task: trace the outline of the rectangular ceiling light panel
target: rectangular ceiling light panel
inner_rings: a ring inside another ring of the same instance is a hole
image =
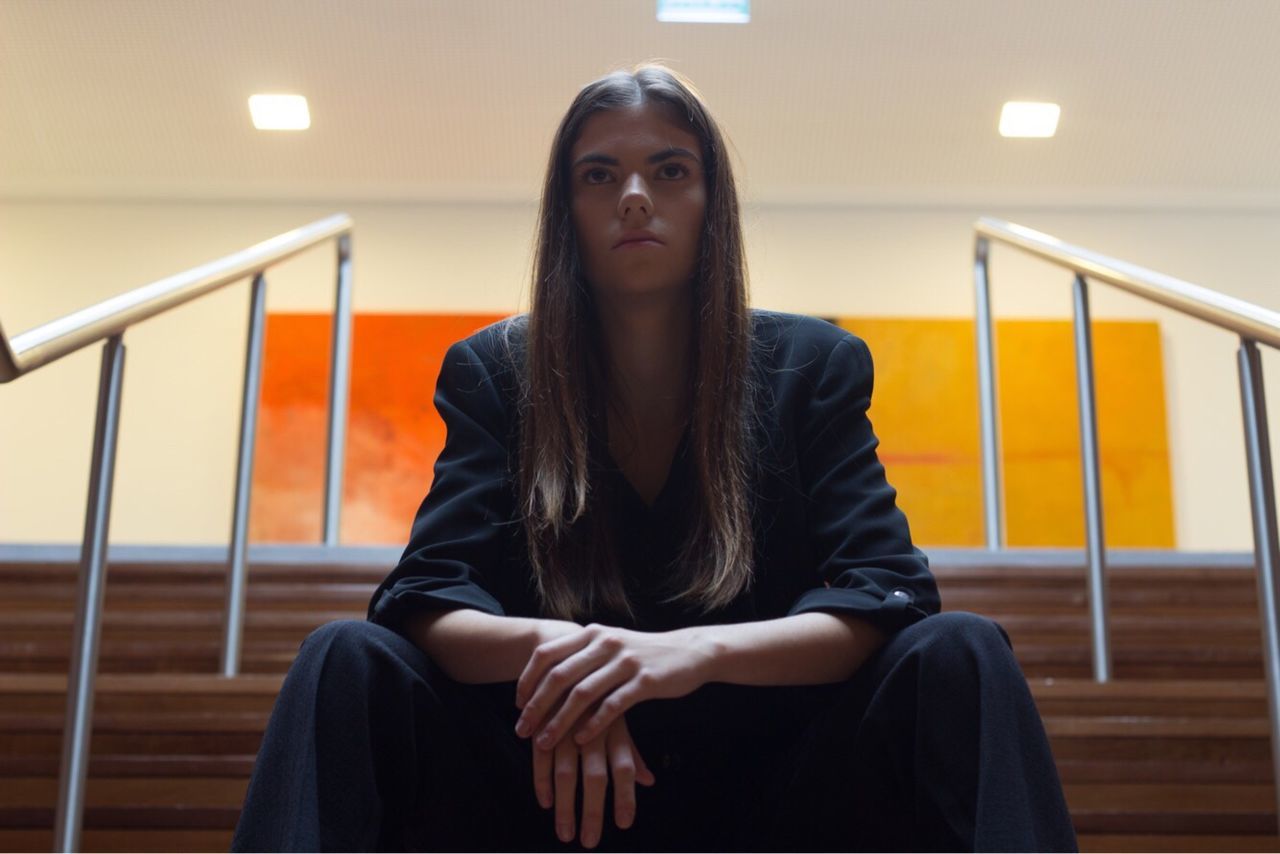
[[[1011,102],[1003,104],[999,125],[999,132],[1003,137],[1045,138],[1054,136],[1060,115],[1060,108],[1058,104],[1039,102]]]
[[[749,10],[750,0],[657,0],[657,19],[661,22],[705,23],[748,23],[750,18]]]
[[[249,105],[254,126],[262,130],[300,130],[310,128],[310,118],[306,98],[300,95],[256,94],[249,97]]]

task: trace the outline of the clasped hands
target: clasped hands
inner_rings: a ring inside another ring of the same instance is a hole
[[[657,781],[633,743],[623,716],[628,709],[645,700],[686,696],[708,681],[712,654],[675,633],[645,633],[594,623],[537,645],[516,684],[516,705],[523,710],[515,729],[519,736],[533,738],[533,782],[539,803],[545,810],[554,804],[557,833],[562,842],[574,839],[574,798],[580,761],[583,785],[583,810],[580,839],[586,848],[599,842],[603,822],[605,787],[612,773],[615,823],[621,830],[630,827],[635,817],[635,782],[651,787]]]

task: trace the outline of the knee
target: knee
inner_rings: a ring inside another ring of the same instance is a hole
[[[391,645],[413,645],[385,627],[363,620],[348,619],[329,622],[312,631],[302,643],[294,667],[313,667],[328,680],[354,680],[360,678],[378,658],[383,656]]]
[[[981,615],[968,612],[958,611],[939,613],[919,622],[917,626],[923,630],[926,637],[934,643],[953,648],[958,647],[1009,647],[1010,643],[1004,629],[992,619]]]
[[[315,629],[305,639],[300,648],[302,652],[318,649],[328,650],[332,649],[343,650],[362,648],[369,643],[375,630],[379,628],[374,624],[363,620],[345,619],[328,622]]]
[[[1003,628],[987,617],[967,612],[946,612],[926,618],[905,630],[914,634],[913,647],[922,660],[922,666],[934,673],[945,677],[966,679],[994,669],[1005,670],[1011,665],[1017,669],[1008,637]]]

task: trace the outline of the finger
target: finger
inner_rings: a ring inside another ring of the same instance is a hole
[[[574,839],[574,814],[578,761],[578,747],[571,741],[565,741],[556,747],[554,754],[555,818],[557,833],[561,841],[567,843]]]
[[[582,746],[583,808],[580,839],[583,846],[589,848],[593,847],[599,842],[603,824],[605,793],[608,780],[608,762],[603,739],[599,739]]]
[[[620,729],[630,745],[636,765],[636,780],[647,787],[655,785],[656,777],[647,765],[630,734],[625,718],[621,718],[614,729]]]
[[[649,767],[628,733],[627,738],[631,744],[632,752],[636,765],[636,778],[637,782],[647,787],[652,787],[656,782],[656,777]]]
[[[641,682],[634,678],[618,682],[607,678],[606,671],[601,670],[599,679],[607,686],[606,690],[613,689],[600,703],[594,714],[577,726],[575,737],[580,743],[595,737],[605,731],[624,715],[631,707],[648,698]],[[594,674],[588,679],[579,684],[589,688],[592,679],[596,678]]]
[[[634,821],[636,812],[635,786],[637,767],[637,756],[632,743],[625,730],[616,727],[609,730],[606,738],[613,788],[614,818],[616,826],[621,829],[628,829]]]
[[[570,633],[546,642],[535,648],[517,681],[515,695],[517,707],[522,708],[529,698],[547,670],[568,656],[587,646],[593,637],[585,630]]]
[[[580,718],[584,717],[598,700],[625,683],[627,679],[626,671],[622,663],[614,663],[586,676],[576,683],[564,698],[563,704],[542,729],[537,741],[538,745],[546,749],[554,745],[565,734],[576,729],[580,724]],[[597,726],[591,739],[585,738],[580,735],[575,736],[579,745],[604,734],[605,729]]]
[[[533,771],[535,792],[539,805],[544,809],[550,808],[553,804],[553,787],[552,783],[553,753],[533,747]]]
[[[524,707],[516,726],[516,733],[523,737],[538,731],[550,710],[566,699],[567,692],[607,662],[612,654],[608,645],[593,644],[559,662],[547,672]],[[542,745],[548,749],[554,742]]]
[[[645,762],[643,758],[636,749],[634,752],[637,766],[637,782],[647,787],[653,786],[656,782],[656,778]]]

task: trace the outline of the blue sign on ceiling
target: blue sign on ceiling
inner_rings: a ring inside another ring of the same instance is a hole
[[[742,23],[749,23],[750,15],[749,8],[751,0],[657,0],[657,20],[664,22]]]

